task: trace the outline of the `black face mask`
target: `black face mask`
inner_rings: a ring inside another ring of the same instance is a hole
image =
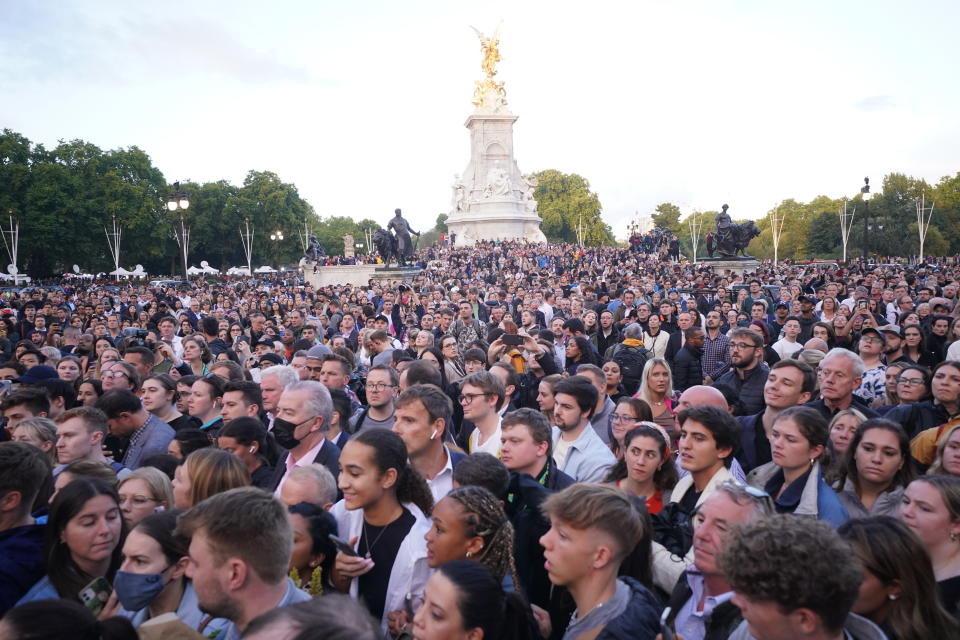
[[[294,423],[278,418],[274,420],[272,431],[278,444],[286,449],[292,449],[300,444],[300,440],[294,436],[295,429],[301,425],[315,418],[315,416],[306,419],[298,423]]]

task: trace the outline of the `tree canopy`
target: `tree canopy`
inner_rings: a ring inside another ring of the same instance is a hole
[[[175,232],[179,230],[180,212],[169,213],[165,203],[174,190],[144,151],[136,147],[105,151],[83,140],[61,141],[51,151],[6,128],[0,135],[0,214],[12,214],[20,224],[20,270],[39,277],[68,271],[75,262],[85,270],[108,271],[113,269],[105,229],[112,228],[113,217],[122,228],[121,265],[129,268],[140,263],[150,273],[180,273],[180,264]],[[198,265],[202,259],[221,269],[246,264],[240,233],[247,220],[253,232],[253,261],[257,264],[286,264],[298,261],[303,252],[302,237],[305,231],[316,235],[329,255],[343,254],[343,235],[352,234],[356,242],[366,245],[364,230],[381,226],[368,218],[358,221],[345,217],[320,218],[292,184],[285,182],[274,172],[250,170],[240,187],[225,180],[180,184],[191,205],[182,215],[190,233],[190,264]],[[283,231],[283,241],[271,241],[271,232]]]
[[[543,221],[541,227],[548,241],[578,243],[578,227],[582,224],[584,244],[593,246],[614,244],[615,240],[611,229],[601,218],[602,209],[599,196],[590,190],[589,181],[577,174],[565,174],[553,169],[533,173],[538,182],[535,192],[539,213]]]

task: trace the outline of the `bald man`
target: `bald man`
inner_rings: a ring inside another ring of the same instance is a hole
[[[729,413],[729,406],[722,392],[714,387],[703,385],[695,385],[684,391],[679,397],[677,411],[685,410],[697,406],[712,406]],[[747,476],[735,456],[730,467],[730,473],[738,480],[745,483]],[[681,468],[679,457],[674,461],[680,478],[689,473]]]
[[[829,347],[827,343],[821,338],[811,338],[805,342],[803,346],[803,350],[815,350],[823,352],[825,354],[829,351]]]

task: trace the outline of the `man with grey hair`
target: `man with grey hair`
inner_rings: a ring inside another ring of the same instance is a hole
[[[868,419],[880,416],[853,392],[860,386],[865,366],[859,355],[845,348],[833,348],[820,362],[818,368],[818,376],[820,388],[820,398],[804,405],[817,410],[829,421],[837,412],[850,408],[860,410]]]
[[[615,361],[620,368],[625,392],[630,395],[635,394],[641,381],[643,370],[649,356],[649,352],[644,347],[642,338],[643,330],[640,324],[633,322],[626,326],[622,334],[623,341],[613,347],[609,359]]]
[[[742,618],[739,608],[731,602],[733,591],[715,559],[728,541],[735,527],[774,513],[773,501],[761,491],[732,480],[727,480],[718,484],[715,492],[702,503],[693,518],[694,530],[692,548],[686,559],[692,561],[673,589],[668,603],[672,610],[667,623],[685,638],[726,638],[739,624]]]
[[[272,480],[272,488],[276,496],[280,496],[284,482],[294,468],[314,464],[323,464],[335,477],[339,472],[339,450],[334,443],[327,440],[325,436],[332,419],[333,405],[329,390],[321,383],[314,381],[298,381],[284,388],[278,404],[272,431],[278,444],[289,450],[278,462]]]
[[[279,400],[286,387],[299,381],[299,371],[288,365],[270,367],[262,372],[260,384],[263,402],[262,408],[266,411],[268,418],[268,430],[272,431]]]
[[[304,466],[296,466],[290,472],[279,493],[279,500],[289,507],[302,502],[306,502],[328,510],[337,501],[337,482],[335,478],[327,468],[319,464],[311,464]]]

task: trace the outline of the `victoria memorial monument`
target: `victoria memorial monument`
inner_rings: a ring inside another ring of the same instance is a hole
[[[499,59],[499,29],[489,38],[476,31],[481,43],[483,79],[476,81],[473,99],[474,110],[464,124],[470,132],[471,152],[469,163],[461,176],[456,175],[452,187],[452,205],[447,221],[448,231],[455,236],[455,245],[468,246],[487,240],[526,240],[532,242],[545,242],[534,194],[537,185],[535,178],[522,175],[514,157],[513,126],[518,117],[508,110],[504,82],[495,80],[496,64]]]

